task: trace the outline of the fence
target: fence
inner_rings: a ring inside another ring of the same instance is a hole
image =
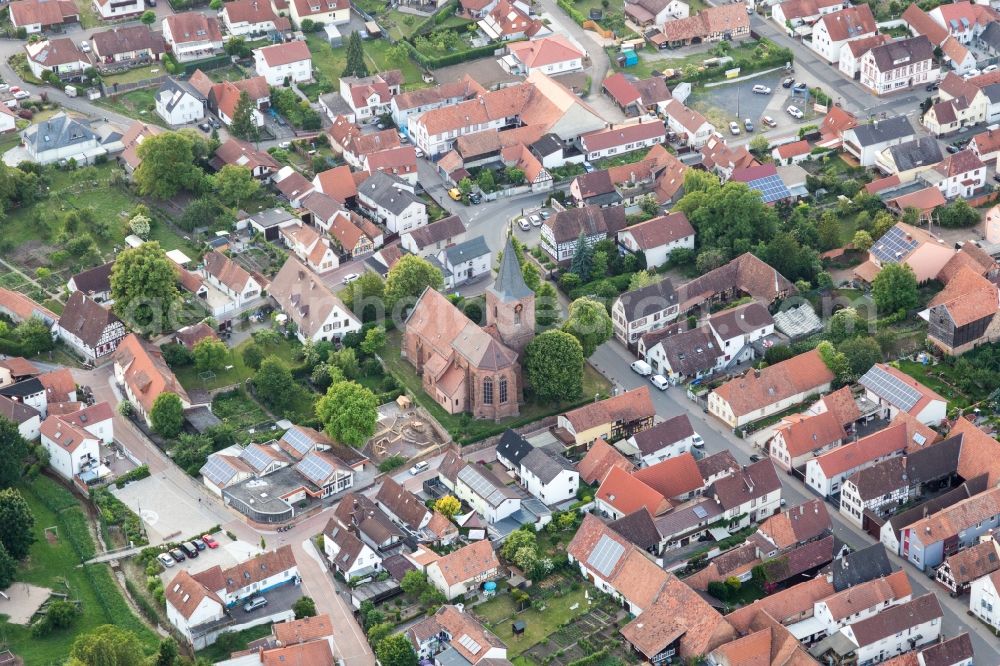
[[[102,93],[106,96],[113,96],[141,89],[160,86],[168,79],[168,75],[165,74],[160,76],[143,79],[139,81],[124,83],[112,83],[109,87],[105,82],[101,82]]]

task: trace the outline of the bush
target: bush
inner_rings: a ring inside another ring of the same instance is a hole
[[[394,455],[388,457],[379,464],[378,467],[379,471],[383,473],[389,473],[405,465],[406,461],[406,457],[399,455]]]
[[[115,484],[118,489],[122,488],[130,482],[140,480],[150,476],[150,471],[148,465],[144,464],[117,477]]]

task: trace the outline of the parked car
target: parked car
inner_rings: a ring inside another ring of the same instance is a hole
[[[797,107],[793,105],[787,106],[786,112],[793,117],[797,119],[803,118],[803,112]]]
[[[203,122],[198,125],[198,128],[202,131],[206,133],[210,133],[212,128],[211,129],[211,125],[207,122]]]
[[[539,214],[543,220],[547,220],[551,215],[551,211],[549,211],[544,210],[539,212]]]
[[[192,539],[191,543],[195,546],[198,551],[203,551],[207,549],[207,546],[202,539],[198,538],[194,538],[196,539]]]
[[[754,130],[754,126],[752,122],[749,118],[748,118],[744,120],[744,127],[747,132],[753,132]]]
[[[455,201],[461,201],[462,197],[461,191],[457,188],[452,188],[448,190],[448,194],[451,199]]]
[[[91,50],[91,48],[88,41],[84,40],[80,42],[80,50],[84,53],[89,53]]]
[[[408,470],[410,475],[414,476],[428,469],[429,465],[427,461],[419,461]]]
[[[208,122],[209,122],[211,126],[215,129],[220,129],[222,128],[222,124],[218,119],[213,117],[214,118],[210,118]]]
[[[170,549],[169,553],[173,560],[177,563],[185,561],[186,557],[183,551],[179,548],[175,548],[171,550]]]
[[[584,161],[583,165],[586,173],[590,173],[594,171],[595,170],[592,164],[588,161]]]
[[[947,152],[951,154],[956,154],[954,153],[960,152],[961,148],[954,144],[948,144],[946,147]]]
[[[196,546],[191,542],[184,542],[180,544],[179,543],[179,547],[189,559],[194,559],[198,557],[198,550]]]
[[[642,376],[648,376],[652,374],[652,369],[650,365],[646,362],[642,360],[635,360],[631,365],[631,369],[638,374]]]
[[[736,136],[741,134],[740,125],[736,122],[732,120],[729,124],[729,129],[732,135]]]
[[[751,454],[749,459],[751,463],[756,463],[763,459],[760,455],[756,454]]]
[[[529,231],[531,227],[527,219],[522,217],[518,220],[518,224],[519,228],[523,231]]]
[[[540,227],[543,221],[540,215],[534,214],[528,217],[530,224],[535,227]]]
[[[669,386],[669,381],[662,375],[658,374],[650,377],[650,381],[654,386],[662,391],[666,390]]]
[[[424,155],[423,151],[419,148],[415,148],[415,156],[418,158],[422,158],[425,156]]]
[[[705,444],[702,435],[694,434],[692,438],[692,446],[695,448],[703,448]]]
[[[938,82],[934,82],[929,84],[925,87],[925,91],[931,92],[936,90],[940,87]]]
[[[777,126],[776,121],[772,117],[764,115],[761,119],[761,121],[765,126],[773,128]]]
[[[266,605],[267,603],[266,598],[258,596],[253,598],[244,604],[243,608],[246,613],[249,613],[253,611]]]
[[[786,88],[791,88],[792,86],[795,82],[794,78],[790,77],[787,77],[782,83],[782,87],[788,89]]]
[[[482,194],[478,192],[474,192],[469,195],[469,200],[471,204],[475,205],[479,205],[482,201]]]
[[[211,535],[206,534],[201,537],[202,542],[210,549],[218,548],[219,544]]]
[[[158,561],[166,568],[174,566],[175,562],[173,558],[169,554],[165,553],[162,553],[157,556]]]
[[[348,284],[358,279],[359,275],[355,273],[349,273],[343,277],[342,282],[344,284]]]
[[[763,85],[758,84],[753,86],[752,91],[754,94],[771,95],[771,88]]]
[[[803,93],[807,91],[809,86],[804,82],[799,82],[792,87],[793,93]]]
[[[16,86],[10,87],[10,91],[15,100],[20,100],[25,99],[30,97],[30,93]]]

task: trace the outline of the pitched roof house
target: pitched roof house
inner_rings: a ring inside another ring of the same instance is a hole
[[[114,369],[116,381],[124,388],[126,395],[139,413],[150,425],[150,415],[154,402],[160,394],[167,392],[176,394],[184,407],[190,407],[192,403],[186,391],[176,378],[166,363],[159,348],[147,343],[133,333],[126,336],[119,344],[114,353]]]
[[[289,257],[269,286],[269,294],[296,325],[296,333],[300,340],[339,340],[347,333],[360,330],[361,322],[332,291],[327,285],[295,258]]]
[[[61,339],[89,362],[93,363],[114,351],[127,333],[124,323],[113,313],[85,295],[80,290],[71,294],[60,317],[57,330]]]

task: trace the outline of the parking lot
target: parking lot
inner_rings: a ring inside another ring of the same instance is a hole
[[[749,118],[753,123],[756,131],[761,129],[761,118],[767,115],[776,121],[778,130],[785,128],[791,130],[816,119],[818,115],[811,109],[814,102],[811,95],[807,100],[805,94],[796,94],[790,89],[782,88],[782,81],[789,76],[783,70],[736,83],[702,89],[690,98],[689,105],[706,115],[710,121],[718,123],[720,130],[728,134],[729,121],[739,121],[741,133],[745,132],[743,121]],[[804,117],[800,120],[794,118],[785,111],[791,104],[803,111]],[[762,85],[771,88],[771,95],[753,93],[754,85]],[[796,74],[790,75],[798,81]]]
[[[209,502],[199,502],[199,495],[177,487],[169,478],[153,476],[130,484],[121,489],[111,488],[111,492],[131,509],[140,516],[148,533],[150,546],[202,534],[232,518],[223,509],[215,509]]]
[[[191,574],[195,574],[215,566],[225,569],[247,560],[262,552],[258,546],[241,541],[232,541],[223,531],[212,536],[220,547],[213,549],[208,549],[198,552],[198,557],[193,559],[189,558],[166,569],[160,574],[165,583],[172,578],[179,570],[184,570]]]

